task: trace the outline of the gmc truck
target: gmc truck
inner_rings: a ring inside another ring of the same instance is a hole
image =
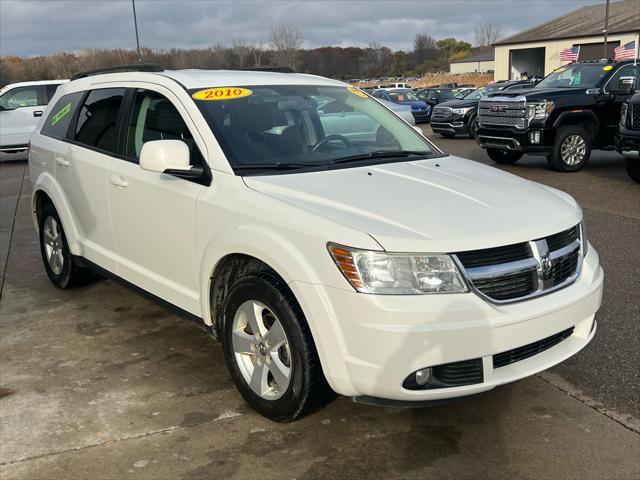
[[[482,97],[479,103],[479,121],[477,141],[493,161],[503,164],[515,163],[526,153],[546,156],[550,167],[555,170],[566,172],[579,170],[588,162],[592,149],[612,150],[615,145],[615,138],[620,117],[621,105],[631,96],[638,81],[638,66],[631,60],[617,62],[609,60],[574,63],[558,68],[533,88],[525,90],[498,92]]]

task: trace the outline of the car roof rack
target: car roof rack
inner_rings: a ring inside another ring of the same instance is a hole
[[[255,67],[251,68],[243,68],[238,70],[243,71],[251,71],[263,72],[286,73],[296,73],[295,70],[289,67]]]
[[[110,73],[125,72],[161,72],[165,70],[160,65],[151,63],[143,64],[138,64],[122,65],[80,72],[71,77],[71,81],[91,76]]]

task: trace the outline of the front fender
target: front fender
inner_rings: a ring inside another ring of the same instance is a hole
[[[53,175],[46,171],[42,171],[37,176],[33,183],[32,198],[32,215],[36,231],[37,233],[39,229],[36,212],[36,197],[39,192],[44,192],[51,200],[61,220],[69,248],[73,255],[81,255],[81,248],[78,240],[80,236],[72,217],[71,210],[67,199],[63,191]]]

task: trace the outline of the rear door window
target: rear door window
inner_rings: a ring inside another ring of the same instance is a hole
[[[118,115],[125,92],[124,88],[93,89],[87,97],[82,106],[79,113],[75,130],[74,141],[82,145],[111,153],[116,153]]]
[[[85,92],[76,92],[64,96],[59,99],[53,107],[48,110],[48,115],[42,128],[41,133],[44,135],[60,139],[66,139],[71,121]]]

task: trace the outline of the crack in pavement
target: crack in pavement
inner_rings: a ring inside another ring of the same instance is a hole
[[[203,422],[197,422],[190,424],[178,426],[172,426],[135,435],[119,438],[82,446],[44,453],[43,454],[31,456],[0,463],[0,467],[26,462],[42,458],[59,455],[65,453],[79,451],[119,443],[125,441],[138,439],[174,431],[179,431],[199,426],[235,418],[245,415],[242,413],[229,411],[223,413],[214,419]]]

